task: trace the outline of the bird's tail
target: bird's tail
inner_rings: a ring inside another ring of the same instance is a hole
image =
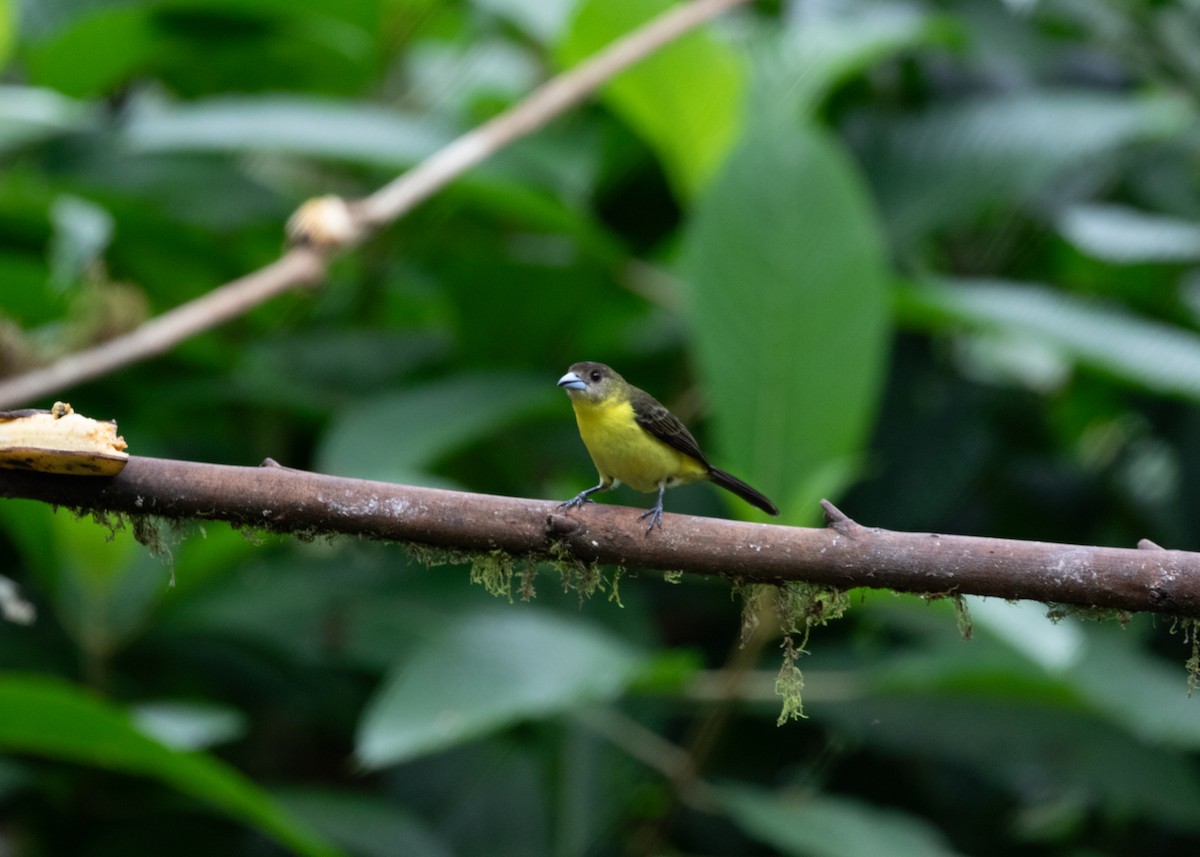
[[[733,493],[752,505],[772,515],[780,515],[779,510],[767,497],[746,483],[726,472],[714,467],[710,467],[708,476],[710,480],[719,486]]]

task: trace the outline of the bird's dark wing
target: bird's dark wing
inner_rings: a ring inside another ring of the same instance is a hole
[[[701,451],[695,439],[681,421],[664,406],[646,392],[636,388],[631,388],[630,399],[637,424],[657,439],[693,458],[708,467],[707,459]]]

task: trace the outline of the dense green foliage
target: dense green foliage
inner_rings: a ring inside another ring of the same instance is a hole
[[[793,525],[814,523],[822,496],[870,526],[1131,546],[1143,536],[1169,547],[1200,550],[1200,176],[1197,171],[1200,33],[1193,4],[1133,0],[802,0],[754,5],[672,47],[613,83],[595,101],[514,146],[336,263],[322,289],[286,296],[153,360],[61,394],[85,415],[117,419],[133,453],[237,464],[275,460],[337,474],[565,500],[595,479],[556,379],[576,359],[603,360],[665,401],[693,427],[714,461],[765,491]],[[305,543],[204,525],[164,532],[155,556],[127,529],[30,502],[0,502],[0,568],[39,608],[36,625],[0,624],[0,853],[27,854],[739,854],[827,855],[1178,854],[1200,850],[1200,701],[1187,697],[1188,644],[1168,620],[1047,618],[1045,606],[967,600],[974,634],[965,642],[951,602],[853,592],[844,618],[812,632],[802,667],[806,719],[776,727],[779,653],[769,611],[741,650],[741,602],[727,582],[605,571],[591,597],[564,589],[555,568],[521,569],[536,599],[493,597],[463,564],[427,565],[400,547],[338,539]],[[313,194],[363,195],[668,4],[652,0],[0,0],[0,370],[8,374],[118,333],[277,257],[286,215]],[[669,493],[667,511],[754,516],[754,510],[701,484]],[[501,557],[485,557],[474,576],[503,570]],[[623,489],[606,502],[650,503]]]

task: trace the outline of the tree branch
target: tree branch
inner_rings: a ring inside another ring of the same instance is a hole
[[[49,365],[0,381],[0,409],[31,403],[42,397],[82,382],[101,377],[119,368],[166,352],[183,340],[244,314],[273,297],[301,286],[317,284],[324,276],[327,261],[316,250],[296,246],[268,266],[218,287],[191,301],[168,311],[121,336],[60,358]]]
[[[534,132],[578,104],[613,77],[651,55],[660,48],[746,0],[695,0],[675,7],[614,42],[578,66],[548,81],[513,107],[458,138],[409,171],[360,201],[323,206],[307,203],[293,218],[294,224],[300,215],[322,221],[301,229],[303,239],[313,241],[309,228],[321,236],[316,242],[289,250],[283,257],[260,270],[223,285],[148,322],[129,333],[65,357],[45,366],[0,382],[0,410],[28,405],[43,397],[164,352],[185,339],[223,323],[284,292],[321,281],[329,258],[408,212],[449,183],[517,139]]]
[[[529,134],[583,101],[594,91],[621,72],[704,23],[749,0],[693,0],[674,7],[612,43],[568,72],[550,80],[535,90],[520,103],[451,143],[415,168],[355,205],[367,223],[376,225],[389,222],[430,196],[458,175],[485,160],[513,141]]]
[[[866,587],[918,593],[969,594],[1200,618],[1200,554],[1158,548],[1148,543],[1137,549],[1093,547],[978,537],[896,532],[861,526],[825,502],[829,527],[812,529],[665,514],[662,529],[647,533],[635,509],[599,504],[568,513],[553,502],[459,492],[343,478],[273,466],[250,468],[131,456],[122,473],[110,478],[61,476],[17,471],[0,471],[0,497],[34,499],[87,511],[219,520],[283,532],[340,533],[468,551],[502,550],[526,558],[572,557],[582,561],[723,576],[739,580],[774,583],[799,580],[841,588]]]

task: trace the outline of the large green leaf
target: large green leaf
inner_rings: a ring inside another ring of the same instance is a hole
[[[283,810],[272,798],[236,771],[208,755],[176,751],[146,736],[134,727],[126,713],[110,703],[63,682],[42,677],[9,675],[0,679],[0,750],[31,754],[127,773],[151,777],[198,799],[229,816],[255,828],[300,854],[329,855],[339,853],[299,820]]]
[[[737,55],[707,32],[698,31],[675,41],[612,80],[603,90],[602,99],[654,148],[677,193],[685,197],[693,196],[710,178],[733,141],[741,111],[744,73]],[[580,6],[558,51],[563,65],[574,65],[674,5],[667,0],[589,0]]]
[[[722,806],[745,833],[786,855],[797,857],[943,857],[957,854],[932,825],[916,817],[850,799],[818,794],[776,794],[755,788],[739,786],[723,788],[718,796]]]
[[[718,446],[717,465],[733,470],[775,499],[789,521],[809,520],[817,512],[816,499],[837,493],[855,472],[877,408],[890,336],[886,266],[881,233],[862,185],[846,155],[828,135],[813,126],[758,117],[700,202],[685,237],[685,271],[690,283],[696,355],[711,405]]]
[[[904,290],[901,304],[909,318],[918,324],[940,328],[948,322],[1050,348],[1069,359],[1156,392],[1194,399],[1200,398],[1200,336],[1196,332],[1139,317],[1118,306],[1030,284],[993,281],[947,281]]]
[[[545,610],[503,608],[458,615],[424,645],[398,664],[369,704],[358,730],[357,755],[366,766],[377,769],[467,741],[527,718],[545,718],[581,704],[611,699],[636,677],[641,660],[626,642],[578,620],[567,619]]]

